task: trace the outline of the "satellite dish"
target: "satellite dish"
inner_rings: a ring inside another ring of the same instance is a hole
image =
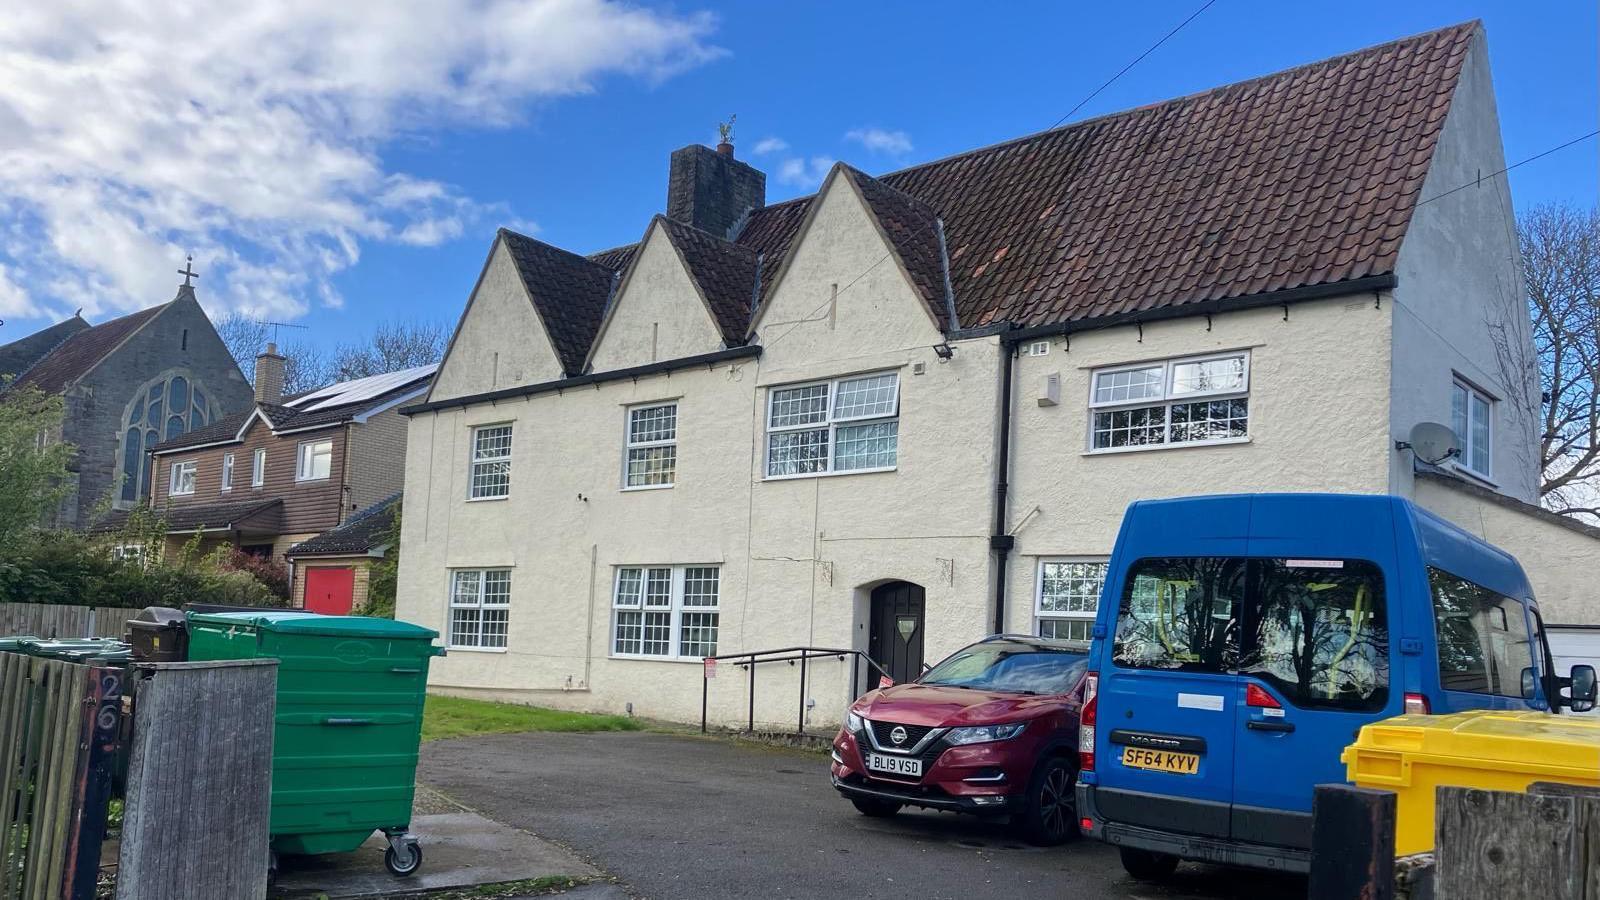
[[[1410,448],[1418,459],[1428,464],[1435,465],[1451,457],[1459,455],[1459,440],[1453,429],[1440,423],[1422,422],[1413,426],[1409,434],[1409,440],[1402,445],[1401,449]]]

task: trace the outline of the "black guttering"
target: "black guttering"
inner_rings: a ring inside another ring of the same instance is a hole
[[[1289,304],[1337,296],[1378,292],[1394,288],[1398,277],[1389,273],[1343,281],[1305,286],[1258,294],[1165,306],[1107,316],[1040,325],[1001,332],[1002,342],[1014,344],[1049,336],[1168,319],[1183,318]]]
[[[576,376],[558,380],[424,403],[400,409],[400,414],[408,416],[428,412],[559,392],[580,387],[667,373],[702,366],[710,367],[725,361],[759,356],[762,348],[758,345],[746,345],[698,355],[663,361],[622,369]]]
[[[1002,335],[1001,399],[998,414],[998,447],[994,502],[993,524],[990,545],[996,553],[994,634],[1005,634],[1005,612],[1007,569],[1014,538],[1007,530],[1008,516],[1008,473],[1010,461],[1010,441],[1014,372],[1014,364],[1017,348]]]

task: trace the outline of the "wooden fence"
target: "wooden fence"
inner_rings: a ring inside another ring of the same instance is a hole
[[[1395,859],[1396,802],[1390,792],[1327,784],[1316,789],[1309,900],[1506,900],[1523,897],[1544,900],[1600,900],[1600,788],[1536,782],[1525,794],[1448,786],[1437,788],[1434,852]]]
[[[261,660],[144,664],[136,666],[137,699],[116,893],[117,900],[168,900],[177,896],[214,900],[263,900],[267,886],[271,777],[278,660]]]
[[[139,609],[46,604],[0,603],[0,637],[22,635],[50,638],[122,637],[128,621],[138,615]]]
[[[123,670],[88,666],[0,652],[0,900],[85,900],[94,896],[114,766],[122,722]]]

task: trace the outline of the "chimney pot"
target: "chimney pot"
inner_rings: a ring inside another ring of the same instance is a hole
[[[265,352],[256,357],[254,388],[254,400],[259,403],[278,404],[282,403],[286,365],[286,358],[278,353],[275,343],[268,342]]]

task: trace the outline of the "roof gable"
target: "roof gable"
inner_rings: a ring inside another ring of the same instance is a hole
[[[634,355],[638,346],[648,341],[651,361],[661,352],[668,358],[714,351],[743,343],[743,324],[754,293],[757,259],[753,253],[660,215],[653,217],[642,239],[632,248],[583,365],[583,370],[622,368],[639,361]],[[641,316],[653,319],[648,339],[639,330]],[[683,310],[683,305],[693,305],[699,312]],[[745,308],[739,308],[741,292]],[[737,337],[730,340],[730,328]]]
[[[570,252],[502,228],[499,236],[510,252],[530,297],[560,360],[563,370],[569,375],[579,374],[599,326],[616,280],[616,273],[605,266]]]
[[[942,331],[950,331],[958,327],[949,281],[942,222],[931,208],[912,197],[849,166],[838,164],[863,200],[877,227],[904,274],[922,299]]]
[[[15,380],[14,387],[31,386],[52,394],[63,391],[92,370],[106,357],[168,307],[170,302],[74,332]]]

